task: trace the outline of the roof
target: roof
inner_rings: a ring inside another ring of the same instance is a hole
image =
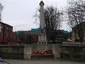
[[[19,31],[19,33],[27,34],[32,35],[38,35],[38,32],[30,30],[31,31]]]
[[[1,23],[8,26],[12,27],[14,27],[10,25],[3,22],[0,22]]]

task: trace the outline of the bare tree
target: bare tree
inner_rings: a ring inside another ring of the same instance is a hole
[[[76,29],[78,34],[81,40],[82,38],[83,40],[83,35],[80,33],[84,33],[82,32],[82,28],[81,27],[83,26],[77,24],[80,24],[81,22],[85,22],[85,1],[81,0],[77,0],[79,1],[70,1],[68,2],[69,4],[67,11],[69,20],[69,26],[72,28],[73,27],[78,25],[78,26]]]
[[[44,13],[45,17],[45,20],[46,24],[50,31],[51,30],[55,30],[60,28],[60,25],[61,21],[60,20],[61,16],[60,18],[61,15],[57,8],[52,7],[54,6],[50,6],[45,8],[45,13],[44,11],[45,15]]]
[[[70,1],[68,2],[69,6],[67,10],[69,21],[69,23],[70,27],[74,27],[76,25],[80,24],[80,23],[85,21],[85,1],[81,0],[77,0],[79,1]]]

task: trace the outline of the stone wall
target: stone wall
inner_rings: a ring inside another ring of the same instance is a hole
[[[12,46],[4,45],[0,45],[0,54],[2,58],[7,59],[23,59],[24,51],[24,46],[20,45],[21,46]]]

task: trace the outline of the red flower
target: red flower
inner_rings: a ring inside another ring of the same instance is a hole
[[[33,51],[32,54],[39,54],[41,52],[37,51]]]
[[[47,50],[46,52],[45,50],[45,54],[52,54],[52,50]]]
[[[48,50],[48,53],[51,54],[52,54],[52,50]]]
[[[40,54],[40,51],[36,51],[36,54]]]
[[[39,51],[33,51],[32,54],[52,54],[52,50],[48,50],[43,52]]]
[[[35,54],[35,51],[33,51],[32,54]]]
[[[45,52],[41,52],[41,54],[47,54]]]

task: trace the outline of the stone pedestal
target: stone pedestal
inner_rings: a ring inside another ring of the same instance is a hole
[[[48,50],[52,50],[52,44],[37,44],[35,49],[32,49],[38,51],[43,51],[41,52]]]
[[[38,37],[38,43],[41,44],[46,44],[47,43],[46,32],[45,27],[46,27],[44,15],[44,2],[42,1],[39,3],[40,7],[40,29]]]
[[[32,45],[24,45],[24,59],[31,59],[32,49]]]
[[[60,58],[60,44],[53,44],[52,46],[53,50],[54,58]]]
[[[38,44],[46,44],[47,42],[47,40],[45,32],[43,33],[40,32],[38,36]]]

